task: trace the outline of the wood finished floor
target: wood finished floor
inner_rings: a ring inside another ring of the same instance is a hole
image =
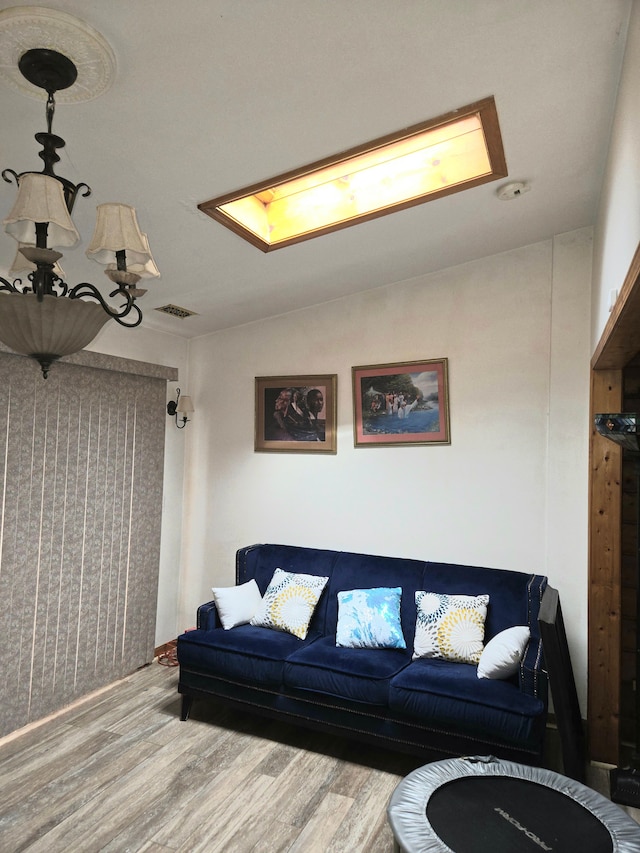
[[[179,721],[180,701],[176,691],[177,669],[153,664],[54,718],[0,742],[0,853],[143,853],[195,853],[199,851],[233,853],[390,853],[393,839],[386,821],[386,805],[400,778],[425,761],[394,754],[224,709],[213,702],[195,702],[189,722]],[[588,767],[588,784],[608,796],[607,769]],[[624,809],[639,822],[640,810]]]
[[[388,799],[401,777],[425,761],[378,751],[361,745],[229,711],[211,703],[195,703],[190,721],[179,721],[180,701],[176,691],[177,669],[153,664],[62,715],[0,744],[0,852],[5,853],[97,853],[102,850],[111,853],[194,853],[198,851],[234,853],[290,851],[294,853],[389,853],[393,840],[385,818]]]

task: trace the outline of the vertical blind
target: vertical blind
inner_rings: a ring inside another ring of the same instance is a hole
[[[67,705],[75,699],[135,670],[153,659],[161,521],[166,382],[162,379],[58,363],[45,381],[33,360],[0,352],[0,483],[2,506],[0,522],[0,633],[2,668],[0,714],[0,736]]]

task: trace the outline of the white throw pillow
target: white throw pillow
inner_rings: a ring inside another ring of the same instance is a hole
[[[248,623],[252,619],[262,602],[262,598],[255,578],[245,583],[237,586],[220,588],[216,587],[212,588],[217,610],[224,629],[228,630],[239,625]]]
[[[506,679],[517,671],[530,636],[530,629],[526,626],[514,626],[499,633],[488,642],[483,651],[478,664],[477,673],[477,678]]]

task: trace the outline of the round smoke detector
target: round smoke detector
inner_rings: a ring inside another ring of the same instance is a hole
[[[77,80],[69,88],[61,90],[56,94],[56,103],[78,103],[98,97],[108,90],[114,78],[116,65],[114,52],[101,34],[83,21],[59,10],[35,6],[11,7],[0,12],[0,78],[18,92],[39,100],[46,100],[47,92],[27,81],[18,68],[19,59],[28,51],[36,48],[53,50],[69,58],[78,70]]]
[[[499,199],[504,200],[511,200],[517,198],[530,191],[530,184],[523,182],[510,182],[499,187],[496,192]]]

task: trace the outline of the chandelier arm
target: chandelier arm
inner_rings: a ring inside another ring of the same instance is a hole
[[[34,271],[28,274],[28,278],[31,283],[31,291],[36,294],[39,302],[42,302],[44,295],[52,295],[58,297],[67,297],[69,288],[66,282],[51,269],[49,265],[45,265],[40,263]],[[24,287],[22,293],[28,293],[30,288]]]
[[[81,182],[74,186],[76,195],[82,187],[85,190],[79,194],[83,197],[87,197],[90,196],[92,191],[90,186],[84,182]]]
[[[118,309],[115,309],[111,306],[106,301],[100,292],[93,284],[84,282],[75,286],[68,291],[69,298],[74,299],[86,296],[97,300],[108,315],[121,325],[130,328],[137,327],[142,321],[142,313],[139,307],[135,303],[135,298],[130,293],[123,289],[119,288],[108,294],[112,298],[118,295],[123,296],[127,302]],[[134,316],[129,317],[130,313]]]
[[[61,291],[58,293],[53,294],[60,297],[64,297],[68,296],[69,288],[67,284],[61,277],[54,273],[51,282],[51,286],[59,289]]]
[[[27,286],[22,287],[22,281],[19,277],[13,281],[13,283],[4,278],[0,276],[0,291],[7,291],[15,293],[25,293],[29,291]]]
[[[19,183],[19,175],[13,169],[7,168],[1,172],[2,177],[7,183],[11,183],[13,179],[17,186]]]

